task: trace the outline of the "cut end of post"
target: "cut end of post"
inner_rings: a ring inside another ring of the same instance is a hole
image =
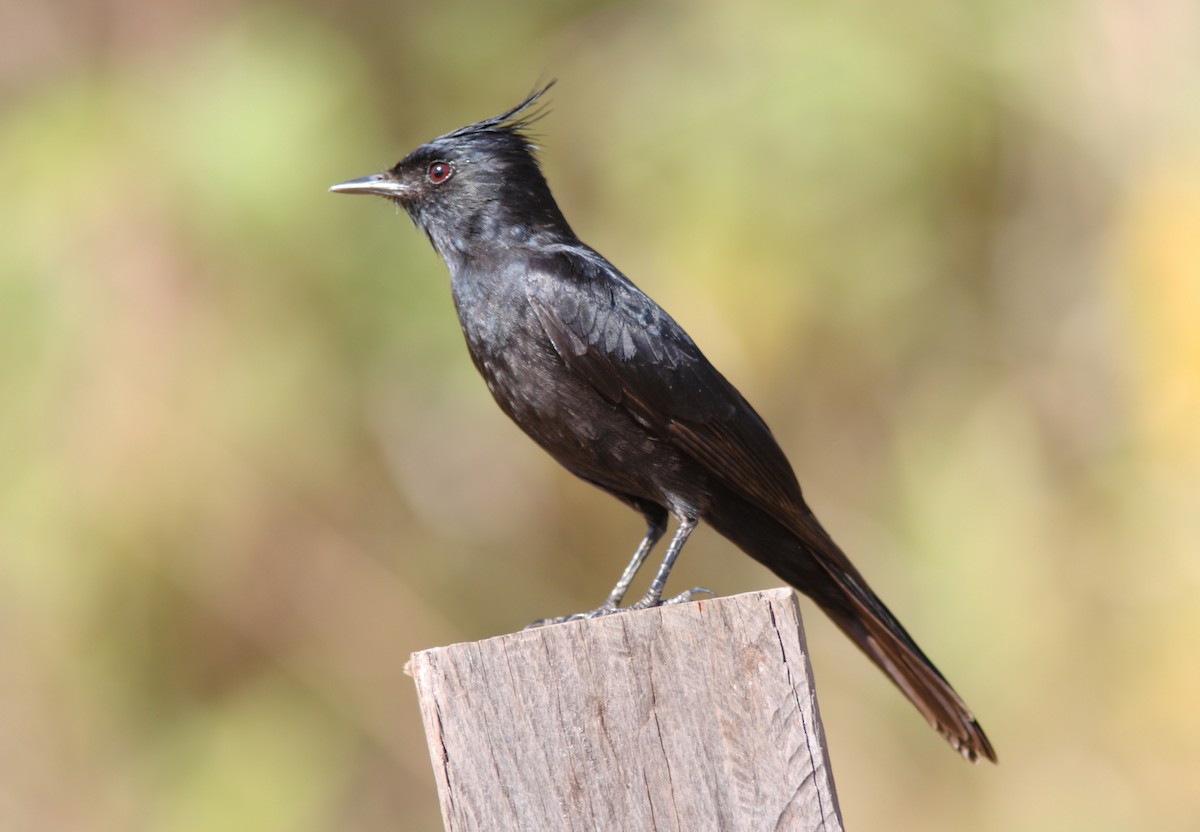
[[[646,828],[658,823],[677,828],[771,828],[841,830],[842,826],[795,594],[782,588],[570,622],[414,653],[405,670],[416,682],[447,830],[513,830],[537,828]]]

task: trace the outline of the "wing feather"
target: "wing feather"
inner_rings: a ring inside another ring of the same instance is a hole
[[[597,255],[595,259],[573,258],[568,267],[577,279],[569,283],[535,271],[527,283],[530,306],[562,360],[606,399],[626,409],[633,417],[690,455],[720,481],[746,496],[790,527],[808,512],[792,469],[764,422],[732,385],[709,362],[677,323]],[[561,261],[553,270],[561,275]]]

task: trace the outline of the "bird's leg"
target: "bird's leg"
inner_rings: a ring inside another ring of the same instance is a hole
[[[647,522],[647,529],[645,535],[616,584],[600,607],[589,612],[532,621],[525,629],[529,629],[556,623],[593,618],[619,611],[619,606],[636,574],[644,562],[649,553],[664,535],[667,524],[667,511],[660,506],[649,504],[641,508]]]
[[[644,562],[649,553],[662,537],[666,529],[666,511],[646,513],[647,531],[629,563],[605,601],[601,606],[601,610],[617,610],[632,581]]]
[[[684,544],[697,525],[697,518],[684,516],[681,521],[668,547],[666,554],[655,576],[643,597],[629,607],[629,609],[644,609],[666,604],[683,603],[691,601],[696,594],[712,594],[711,590],[701,587],[694,587],[664,601],[662,596],[669,573]]]
[[[530,629],[551,624],[590,619],[623,611],[619,606],[636,574],[652,549],[665,533],[667,512],[659,506],[642,508],[647,521],[647,532],[618,581],[603,604],[597,609],[587,612],[539,620],[530,623],[525,629]],[[701,587],[694,587],[663,601],[662,594],[669,574],[683,546],[698,522],[695,517],[683,517],[671,541],[666,554],[646,593],[636,602],[628,606],[625,610],[642,610],[666,604],[686,603],[692,600],[699,594],[713,595],[711,590]]]

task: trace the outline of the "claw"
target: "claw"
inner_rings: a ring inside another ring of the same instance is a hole
[[[678,594],[670,598],[660,601],[661,605],[687,603],[696,600],[696,596],[703,595],[710,597],[715,597],[716,593],[710,589],[703,587],[693,587]]]
[[[607,615],[616,614],[633,610],[643,610],[665,605],[688,603],[696,599],[699,594],[715,598],[716,593],[706,587],[693,587],[667,599],[648,594],[629,606],[622,608],[610,603],[606,603],[597,609],[586,612],[534,620],[522,629],[529,630],[551,625],[582,620],[589,620]]]
[[[603,616],[623,611],[615,605],[604,604],[600,607],[591,611],[549,618],[538,619],[526,625],[523,629],[527,630],[574,621],[594,619]]]
[[[674,596],[664,599],[649,592],[636,602],[628,607],[628,609],[648,609],[660,606],[692,602],[697,595],[705,595],[715,597],[715,593],[711,590],[703,587],[693,587]]]

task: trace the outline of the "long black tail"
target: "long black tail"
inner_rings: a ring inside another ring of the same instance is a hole
[[[704,517],[714,528],[799,591],[812,598],[849,637],[875,662],[949,744],[974,763],[980,756],[996,762],[996,753],[971,711],[811,514],[796,520],[792,529],[743,499],[714,499],[714,508]]]

